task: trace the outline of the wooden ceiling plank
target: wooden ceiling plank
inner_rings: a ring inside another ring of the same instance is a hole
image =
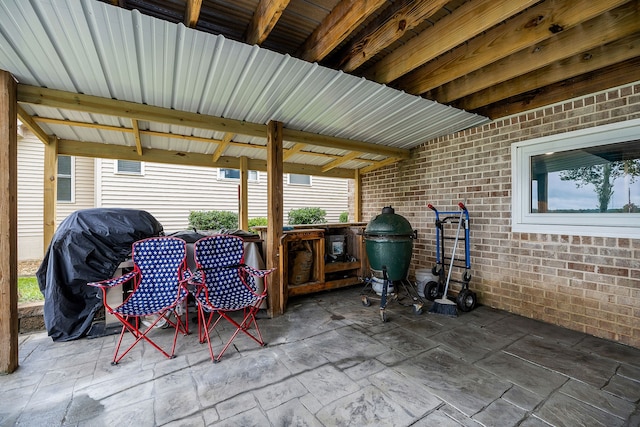
[[[311,62],[319,61],[324,58],[333,50],[363,22],[373,13],[386,3],[386,0],[342,0],[336,5],[323,21],[306,40],[298,56],[304,60]]]
[[[245,43],[252,45],[256,44],[259,45],[265,40],[273,29],[280,18],[283,12],[289,4],[290,0],[260,0],[247,29],[247,34],[245,38]]]
[[[554,36],[553,28],[563,27],[563,32],[622,4],[629,0],[604,0],[596,2],[589,0],[550,0],[535,6],[505,23],[490,30],[481,37],[474,38],[466,44],[446,53],[441,56],[397,80],[395,86],[411,94],[420,94],[456,79],[535,44],[540,43]]]
[[[448,103],[478,91],[506,81],[596,47],[628,36],[640,30],[640,13],[637,2],[633,1],[566,31],[560,32],[556,36],[541,43],[532,48],[522,50],[514,54],[446,84],[426,93],[427,97],[442,103]]]
[[[176,125],[264,138],[266,134],[266,125],[165,108],[106,98],[18,84],[18,101],[24,103],[120,117]],[[294,130],[285,128],[283,132],[286,141],[326,147],[350,151],[355,151],[396,157],[405,159],[410,157],[409,150],[370,143]]]
[[[497,118],[515,114],[565,101],[574,98],[591,94],[615,87],[638,81],[638,71],[640,67],[640,56],[630,60],[588,73],[583,74],[574,78],[548,86],[538,88],[530,92],[519,95],[477,110],[486,117]]]
[[[337,167],[360,156],[361,153],[357,152],[352,152],[333,161],[322,167],[322,171],[325,172]]]
[[[132,124],[132,128],[135,140],[136,151],[140,157],[142,154],[142,146],[140,137],[140,133],[138,123],[138,121],[134,119],[131,120]]]
[[[425,30],[383,58],[365,73],[366,78],[382,83],[388,83],[424,64],[470,39],[484,31],[516,14],[538,2],[538,0],[514,0],[506,1],[484,0],[476,0],[466,3],[440,20],[432,27]]]
[[[70,155],[82,157],[114,159],[151,162],[157,163],[207,167],[214,167],[236,169],[240,169],[240,158],[223,156],[216,162],[212,162],[210,155],[204,154],[146,148],[142,156],[138,156],[134,147],[121,145],[62,139],[58,141],[58,154],[63,155]],[[284,165],[284,172],[289,173],[302,174],[340,178],[353,178],[353,169],[336,168],[323,173],[320,166],[288,163]],[[248,159],[248,168],[251,170],[266,171],[266,161],[259,159]]]
[[[187,0],[186,5],[186,9],[184,21],[184,25],[191,28],[195,28],[199,19],[202,4],[202,0]]]
[[[633,35],[606,45],[598,47],[592,50],[578,54],[564,60],[554,63],[542,68],[472,94],[455,102],[455,107],[471,111],[500,101],[513,96],[535,90],[536,88],[546,86],[606,67],[614,63],[623,62],[636,57],[640,57],[640,32]]]
[[[23,124],[29,128],[32,133],[34,133],[39,140],[45,144],[50,144],[49,136],[37,123],[32,116],[30,116],[19,104],[17,107],[17,115],[19,119]]]
[[[381,25],[351,43],[346,53],[339,62],[341,69],[346,72],[350,72],[356,69],[403,36],[409,31],[427,19],[449,2],[449,0],[427,0],[415,1],[405,0],[396,7],[390,8],[387,16],[381,19]]]

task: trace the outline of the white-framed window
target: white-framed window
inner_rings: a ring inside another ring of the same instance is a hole
[[[302,185],[311,186],[312,184],[311,177],[310,175],[298,174],[294,174],[290,173],[289,175],[288,173],[288,184],[298,185]]]
[[[512,231],[525,232],[613,237],[640,237],[640,119],[622,122],[519,142],[512,145]]]
[[[144,172],[143,163],[139,161],[121,160],[117,160],[115,164],[115,174],[138,175],[143,175]]]
[[[57,202],[68,203],[74,203],[75,184],[74,180],[75,158],[67,155],[58,155],[57,178],[57,190],[56,195]]]
[[[240,169],[228,169],[220,168],[218,175],[219,179],[229,179],[240,180]],[[254,170],[248,170],[248,181],[258,181],[258,172]]]

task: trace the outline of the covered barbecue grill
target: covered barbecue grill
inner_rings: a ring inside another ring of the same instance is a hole
[[[381,213],[369,222],[364,232],[365,247],[371,270],[372,275],[384,281],[382,288],[380,309],[383,322],[387,320],[385,312],[389,282],[397,282],[412,299],[415,314],[421,313],[422,301],[411,283],[406,280],[412,256],[413,242],[417,235],[417,231],[413,230],[408,220],[402,216],[397,214],[390,205],[382,209]],[[363,293],[362,301],[364,305],[370,305],[368,297]],[[399,285],[394,287],[398,289]]]

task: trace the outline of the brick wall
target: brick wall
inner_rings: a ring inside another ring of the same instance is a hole
[[[384,206],[392,205],[398,214],[405,216],[419,233],[419,238],[415,241],[411,276],[417,268],[432,268],[435,262],[435,215],[426,207],[429,202],[441,210],[456,210],[457,201],[466,201],[470,213],[472,278],[470,288],[478,293],[479,303],[640,348],[640,239],[587,237],[538,233],[515,233],[511,231],[511,144],[520,141],[640,117],[640,84],[626,86],[491,122],[483,126],[431,141],[413,150],[411,159],[362,176],[363,221],[369,221]]]

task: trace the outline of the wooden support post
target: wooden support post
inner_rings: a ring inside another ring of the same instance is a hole
[[[360,169],[356,169],[354,175],[354,222],[360,222],[362,217],[361,198],[361,192],[362,188],[361,181]]]
[[[247,157],[243,156],[240,159],[240,180],[239,203],[239,228],[243,230],[249,231],[248,206],[248,161]]]
[[[18,367],[18,328],[17,243],[17,83],[10,73],[0,70],[0,373],[13,373]]]
[[[270,121],[268,125],[267,140],[267,205],[268,217],[266,250],[267,268],[277,268],[279,264],[279,247],[283,232],[283,126],[281,122]],[[283,309],[281,304],[283,291],[282,286],[282,274],[279,269],[270,275],[268,286],[268,310],[271,317],[283,314]]]
[[[44,146],[44,157],[43,208],[43,248],[45,253],[52,239],[56,228],[56,212],[57,190],[57,169],[58,147],[58,138],[52,135],[49,139],[49,143]]]

